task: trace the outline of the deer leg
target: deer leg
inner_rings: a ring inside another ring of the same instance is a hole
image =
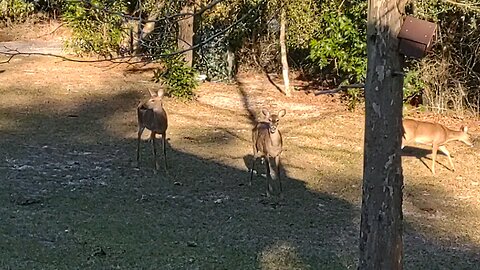
[[[452,169],[452,171],[455,171],[455,168],[449,152],[446,148],[446,147],[442,145],[443,146],[439,146],[438,149],[442,152],[448,157],[450,165],[451,165]]]
[[[280,191],[281,194],[282,192],[282,187],[280,173],[280,156],[276,156],[275,159],[276,175],[276,176],[278,179]]]
[[[138,129],[137,146],[137,163],[139,162],[140,156],[140,148],[141,136],[145,128],[143,127],[139,127]]]
[[[162,134],[162,139],[163,149],[164,159],[164,163],[165,171],[168,172],[167,158],[166,151],[166,132],[165,132],[163,133]]]
[[[252,181],[254,172],[255,163],[256,159],[257,159],[256,154],[254,154],[252,160],[250,172],[250,179],[249,183],[250,187],[252,185]]]
[[[437,152],[439,147],[438,145],[434,145],[432,149],[432,166],[431,170],[433,175],[435,175],[435,165]]]
[[[268,156],[265,157],[266,167],[266,171],[267,169],[266,176],[266,191],[267,197],[270,197],[270,192],[272,189],[270,181],[271,177],[270,168],[270,161]]]
[[[157,171],[159,166],[158,167],[157,156],[157,152],[155,140],[155,134],[157,133],[153,132],[152,132],[150,137],[152,144],[154,164],[155,172]]]

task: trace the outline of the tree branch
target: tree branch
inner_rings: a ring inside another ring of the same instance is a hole
[[[144,20],[139,16],[134,16],[127,14],[123,12],[114,12],[105,7],[102,7],[94,4],[87,0],[72,0],[68,2],[75,2],[88,4],[94,8],[104,11],[111,14],[120,16],[130,20],[137,21],[141,21],[142,23],[157,22],[169,20],[179,17],[181,18],[178,20],[183,20],[195,16],[200,15],[212,8],[216,5],[226,0],[214,0],[199,10],[193,13],[179,13],[171,15],[165,16],[152,20]]]
[[[338,87],[334,89],[319,91],[317,91],[314,93],[315,95],[316,96],[324,94],[331,94],[339,92],[343,90],[355,88],[363,88],[366,86],[363,84],[353,84],[351,85],[343,85]]]
[[[0,64],[5,64],[10,62],[14,57],[19,56],[39,56],[52,57],[67,61],[83,63],[107,62],[115,62],[115,60],[126,59],[131,59],[128,61],[122,61],[127,64],[130,60],[134,58],[133,56],[125,56],[115,57],[107,59],[102,59],[90,60],[78,59],[70,58],[65,56],[54,54],[49,53],[31,52],[21,52],[18,50],[9,48],[6,46],[3,47],[8,51],[4,52],[0,52],[0,55],[3,55],[8,56],[8,60],[0,61]],[[116,63],[120,63],[122,62],[118,62]]]
[[[475,3],[463,3],[452,0],[443,0],[444,2],[455,5],[455,6],[467,9],[475,12],[480,13],[480,5]]]

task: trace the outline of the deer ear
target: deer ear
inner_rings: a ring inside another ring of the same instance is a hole
[[[270,113],[269,114],[268,110],[264,109],[262,109],[262,113],[265,117],[269,117]]]
[[[159,97],[163,97],[165,92],[164,93],[164,89],[162,88],[160,88],[157,93],[158,98]]]
[[[149,93],[150,93],[151,97],[153,97],[157,96],[157,93],[156,93],[150,89],[148,89]]]
[[[278,116],[281,117],[285,116],[286,112],[286,111],[287,110],[283,109],[278,112]]]

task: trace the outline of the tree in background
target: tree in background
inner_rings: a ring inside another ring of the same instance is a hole
[[[190,47],[194,46],[194,15],[186,15],[178,22],[179,28],[177,38],[177,46],[178,50],[183,51],[185,62],[188,67],[193,67],[193,50],[189,50]],[[194,1],[187,1],[184,5],[181,10],[181,14],[194,14]]]
[[[284,93],[287,97],[291,96],[291,93],[289,79],[289,68],[286,41],[286,23],[287,25],[286,19],[287,21],[286,14],[286,7],[282,4],[280,14],[280,32],[279,39],[280,47],[280,51],[282,67],[282,73],[284,85]]]

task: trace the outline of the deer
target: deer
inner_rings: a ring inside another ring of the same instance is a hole
[[[141,101],[137,107],[138,125],[137,152],[137,164],[139,163],[140,157],[140,143],[142,134],[145,129],[146,128],[151,131],[150,138],[153,147],[154,165],[154,172],[157,173],[159,166],[157,159],[156,134],[161,134],[162,139],[165,171],[168,173],[167,169],[166,144],[166,131],[168,127],[168,120],[166,112],[163,106],[163,100],[164,92],[162,88],[156,93],[149,89],[150,95],[149,99]]]
[[[278,127],[280,119],[285,116],[287,110],[283,109],[276,114],[271,114],[267,109],[262,109],[262,113],[265,117],[267,121],[259,121],[253,129],[252,132],[253,154],[253,159],[251,169],[249,185],[252,185],[253,174],[256,160],[261,157],[263,162],[265,160],[267,173],[266,174],[266,193],[269,198],[272,189],[269,178],[271,178],[271,169],[273,169],[275,175],[278,180],[280,189],[280,195],[282,192],[282,188],[280,174],[280,154],[282,153],[283,147],[282,135]],[[271,166],[270,159],[273,158],[275,163],[274,167]]]
[[[445,145],[447,143],[453,141],[459,141],[473,148],[473,144],[468,133],[468,127],[462,126],[459,131],[450,129],[438,123],[425,122],[412,119],[403,119],[403,135],[401,148],[403,149],[406,144],[413,142],[432,146],[432,162],[431,171],[434,176],[435,174],[435,166],[437,151],[439,150],[447,156],[453,172],[455,168],[450,154]]]

